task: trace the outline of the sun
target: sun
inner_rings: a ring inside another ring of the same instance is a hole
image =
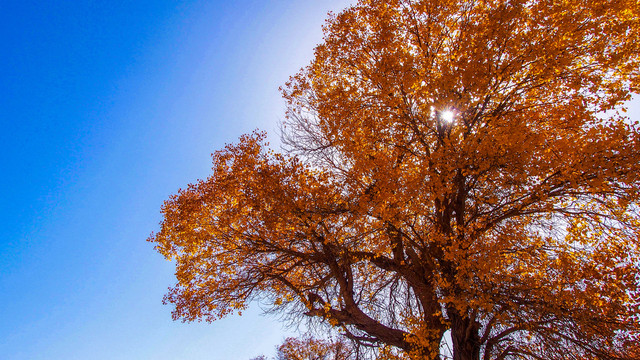
[[[440,115],[442,120],[448,123],[449,123],[453,122],[454,118],[454,112],[449,110],[445,110],[447,111],[442,111]]]

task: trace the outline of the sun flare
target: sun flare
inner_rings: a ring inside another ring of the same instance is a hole
[[[454,112],[452,111],[446,110],[448,111],[442,111],[441,114],[441,119],[448,123],[449,123],[453,122],[454,118]]]

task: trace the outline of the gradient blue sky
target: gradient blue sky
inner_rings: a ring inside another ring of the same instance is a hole
[[[0,359],[248,359],[261,353],[270,354],[286,333],[275,318],[260,316],[258,309],[211,324],[184,324],[170,320],[170,306],[161,305],[162,296],[173,282],[173,264],[162,259],[145,240],[158,226],[160,204],[179,188],[209,173],[211,152],[258,127],[273,134],[283,116],[283,104],[276,88],[311,59],[313,46],[321,40],[321,26],[328,10],[343,9],[347,0],[265,1],[5,1],[0,2],[0,172]],[[637,101],[630,114],[638,119]]]
[[[340,10],[348,1],[40,1],[25,0],[0,2],[0,174],[0,359],[247,359],[261,353],[271,354],[285,334],[276,319],[259,315],[257,310],[211,324],[184,324],[170,320],[171,307],[160,304],[165,291],[174,283],[173,264],[164,260],[145,240],[158,227],[160,204],[180,187],[209,174],[211,152],[258,127],[273,134],[283,116],[283,106],[277,88],[311,59],[314,45],[321,40],[321,26],[328,10]]]

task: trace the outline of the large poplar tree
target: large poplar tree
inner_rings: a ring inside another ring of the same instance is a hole
[[[164,205],[161,230],[150,237],[161,254],[176,261],[177,283],[165,299],[175,305],[175,319],[213,321],[259,300],[296,318],[310,317],[362,345],[372,346],[371,357],[437,359],[442,338],[449,333],[454,359],[640,359],[640,134],[638,122],[624,116],[624,103],[640,90],[640,5],[637,0],[520,0],[502,1],[364,0],[329,18],[311,64],[292,77],[282,90],[288,109],[282,132],[287,151],[281,154],[268,149],[263,133],[250,134],[214,154],[213,174],[172,196]]]

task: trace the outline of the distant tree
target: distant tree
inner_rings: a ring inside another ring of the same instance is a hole
[[[308,337],[301,339],[289,337],[278,348],[276,360],[347,360],[356,359],[356,353],[349,343],[340,340],[336,341],[330,341],[317,339]]]
[[[298,317],[308,317],[337,330],[357,344],[372,347],[369,357],[437,359],[444,334],[451,334],[452,359],[639,359],[640,331],[640,130],[623,113],[623,103],[640,90],[640,7],[637,0],[363,1],[329,18],[311,64],[291,79],[282,91],[289,105],[282,135],[289,152],[283,155],[268,149],[262,133],[248,135],[214,154],[213,174],[172,196],[164,205],[161,230],[151,238],[160,254],[177,261],[177,284],[165,298],[175,305],[174,318],[187,321],[216,319],[243,308],[255,298]]]

